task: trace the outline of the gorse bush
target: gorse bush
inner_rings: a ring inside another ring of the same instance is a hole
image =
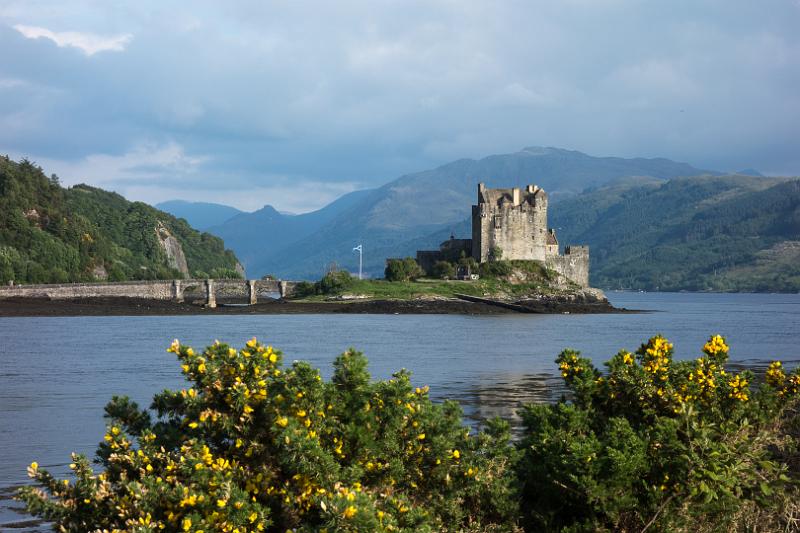
[[[455,402],[431,403],[427,388],[413,388],[408,371],[401,371],[386,381],[371,381],[365,357],[352,349],[335,359],[333,377],[327,382],[306,362],[283,366],[281,353],[252,339],[239,351],[217,341],[200,354],[176,341],[171,346],[189,383],[185,390],[161,392],[148,412],[126,398],[114,398],[105,410],[110,424],[96,455],[104,470],[94,474],[86,457],[73,455],[74,480],[58,480],[34,463],[28,469],[37,486],[24,487],[19,494],[29,512],[50,521],[61,531],[363,531],[516,531],[522,526],[531,531],[658,530],[780,530],[793,522],[796,475],[785,465],[796,461],[792,438],[781,423],[800,392],[800,373],[787,374],[778,362],[768,368],[765,384],[754,390],[750,373],[729,373],[724,369],[728,348],[721,337],[712,337],[697,361],[673,362],[671,343],[656,336],[634,354],[622,351],[610,360],[603,374],[577,352],[565,351],[557,359],[572,400],[525,407],[522,440],[511,443],[509,423],[495,418],[478,434],[465,427]]]
[[[770,366],[764,386],[751,390],[751,372],[729,373],[724,367],[729,349],[722,337],[714,335],[703,347],[704,355],[693,361],[673,362],[673,345],[658,335],[633,354],[622,350],[607,363],[608,372],[603,374],[575,351],[563,351],[556,360],[574,400],[570,403],[527,406],[523,413],[525,436],[520,446],[524,454],[518,469],[525,511],[524,523],[531,530],[595,531],[600,530],[717,530],[746,529],[747,521],[765,522],[758,509],[775,518],[784,492],[791,485],[786,469],[772,452],[782,444],[776,424],[787,401],[797,395],[800,374],[785,375],[779,362]]]
[[[240,351],[218,342],[200,354],[176,341],[170,349],[180,358],[182,369],[192,386],[186,390],[162,392],[152,402],[159,421],[126,399],[116,398],[105,408],[112,422],[98,453],[105,471],[94,475],[85,457],[73,457],[76,482],[57,481],[34,463],[29,471],[53,499],[31,486],[20,493],[30,512],[53,521],[65,531],[123,530],[128,531],[206,531],[316,530],[407,531],[454,529],[481,530],[513,522],[516,510],[510,497],[514,478],[509,468],[509,425],[497,421],[484,433],[473,435],[462,425],[460,408],[454,403],[432,404],[426,388],[413,388],[405,371],[387,381],[371,382],[364,355],[351,350],[336,358],[332,380],[324,383],[318,371],[301,362],[283,369],[280,352],[252,340]]]

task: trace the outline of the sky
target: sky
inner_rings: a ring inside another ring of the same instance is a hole
[[[664,157],[723,172],[754,167],[765,174],[800,175],[800,0],[495,0],[239,1],[115,0],[0,0],[0,153],[32,160],[66,184],[87,183],[151,203],[172,199],[219,202],[252,211],[268,203],[283,211],[304,212],[318,208],[349,191],[382,185],[402,174],[429,169],[453,160],[513,152],[528,146],[556,146],[600,156]]]

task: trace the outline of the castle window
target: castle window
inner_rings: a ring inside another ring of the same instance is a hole
[[[499,229],[502,227],[502,223],[501,218],[499,215],[495,215],[494,218],[494,225],[495,229]]]

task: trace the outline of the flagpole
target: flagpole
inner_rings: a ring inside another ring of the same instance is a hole
[[[359,253],[359,280],[363,279],[362,278],[362,274],[363,246],[364,245],[360,244],[352,249],[354,250],[352,251],[358,251]]]

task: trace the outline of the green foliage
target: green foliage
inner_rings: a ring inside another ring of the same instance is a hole
[[[132,279],[168,279],[182,276],[167,265],[167,259],[156,235],[156,228],[161,226],[180,242],[191,271],[217,269],[227,277],[238,263],[233,253],[225,249],[221,240],[208,234],[201,234],[189,227],[187,223],[140,202],[129,202],[119,195],[83,185],[67,189],[61,187],[56,176],[46,177],[40,168],[25,160],[17,163],[3,156],[0,160],[0,282],[36,283],[95,280],[93,272],[96,268],[105,269],[110,280],[117,281]]]
[[[235,269],[222,267],[217,267],[212,269],[210,273],[210,277],[214,279],[242,279],[242,275],[237,271]]]
[[[577,197],[556,202],[550,210],[553,227],[560,227],[560,237],[563,242],[588,243],[592,251],[592,284],[603,287],[660,290],[776,291],[797,292],[800,288],[800,251],[795,243],[800,240],[800,181],[739,176],[701,176],[654,183],[618,185],[587,192]]]
[[[331,295],[338,294],[352,287],[356,280],[347,271],[333,271],[328,273],[321,279],[314,283],[305,281],[297,283],[294,293],[295,297],[306,297],[316,295]]]
[[[502,260],[503,256],[503,251],[501,247],[497,246],[493,246],[490,250],[489,253],[489,257],[490,261],[498,261]]]
[[[30,514],[46,519],[61,531],[265,531],[518,531],[521,524],[527,531],[787,531],[798,513],[796,468],[799,418],[790,415],[800,395],[800,368],[788,375],[778,361],[769,366],[763,386],[753,390],[749,374],[725,371],[728,348],[721,336],[710,337],[697,361],[673,362],[671,343],[657,335],[632,354],[623,350],[608,361],[605,374],[577,352],[565,349],[556,360],[572,398],[550,405],[528,405],[523,412],[524,431],[519,442],[511,443],[509,423],[493,419],[477,434],[464,427],[456,402],[432,403],[427,387],[413,387],[405,369],[385,381],[372,381],[364,354],[351,349],[334,360],[332,380],[324,382],[318,370],[301,361],[284,367],[281,353],[252,339],[239,351],[217,341],[201,354],[175,340],[169,350],[177,355],[189,387],[156,395],[149,412],[125,397],[114,397],[105,410],[109,428],[96,454],[104,472],[95,475],[85,457],[73,455],[74,479],[57,480],[34,462],[27,472],[36,482],[17,493]]]
[[[402,259],[387,259],[385,271],[385,279],[389,281],[412,281],[424,276],[425,273],[415,260],[410,257]]]
[[[320,280],[316,286],[316,290],[318,294],[333,294],[352,286],[354,279],[347,271],[333,271],[328,273]]]
[[[468,267],[473,274],[479,270],[479,265],[477,261],[473,257],[469,256],[459,258],[458,265],[461,266]]]
[[[106,409],[110,426],[98,454],[105,472],[94,475],[84,457],[73,457],[76,481],[59,481],[33,463],[28,471],[45,493],[31,486],[19,492],[30,513],[46,518],[65,531],[116,530],[137,531],[246,531],[274,530],[317,531],[418,531],[512,529],[517,511],[510,465],[514,456],[508,423],[496,421],[476,436],[462,425],[460,408],[454,403],[433,404],[426,388],[413,388],[407,371],[400,371],[387,381],[372,382],[364,355],[351,349],[336,359],[331,382],[322,381],[319,371],[302,362],[283,368],[281,353],[252,340],[240,351],[218,342],[200,354],[176,342],[172,346],[192,387],[179,391],[165,391],[154,398],[152,415],[125,398],[115,398]]]
[[[728,348],[721,336],[712,337],[704,347],[704,356],[694,361],[672,362],[672,345],[658,335],[633,354],[623,351],[610,359],[605,376],[577,352],[566,350],[556,359],[574,401],[528,406],[523,413],[525,431],[521,449],[525,452],[518,469],[527,529],[575,531],[619,530],[634,531],[649,527],[661,531],[728,530],[743,523],[759,509],[780,517],[782,500],[773,496],[791,490],[785,467],[773,452],[781,443],[775,426],[787,401],[797,395],[800,373],[788,377],[774,364],[765,386],[751,392],[749,373],[733,374],[725,371]]]
[[[438,261],[434,263],[432,269],[431,274],[434,278],[443,279],[450,279],[455,278],[456,274],[456,267],[451,263],[447,261]]]

